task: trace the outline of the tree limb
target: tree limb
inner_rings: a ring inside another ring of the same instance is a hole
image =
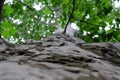
[[[75,7],[75,0],[73,0],[73,6],[72,11],[67,22],[65,26],[64,32],[63,32],[65,35],[67,27],[72,17]]]

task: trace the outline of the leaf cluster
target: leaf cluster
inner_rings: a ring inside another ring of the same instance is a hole
[[[3,19],[0,26],[0,34],[9,41],[12,42],[20,43],[26,40],[31,39],[37,40],[41,39],[50,35],[56,30],[56,26],[58,26],[61,22],[62,26],[63,27],[64,27],[68,19],[72,9],[72,0],[22,0],[13,0],[13,2],[11,3],[6,3],[4,4],[3,15]],[[120,41],[120,33],[119,35],[120,29],[120,12],[118,8],[115,8],[114,3],[115,0],[75,0],[75,9],[71,20],[70,21],[71,23],[75,23],[80,29],[80,33],[76,36],[86,41],[87,42],[99,42],[116,41],[114,42]],[[39,8],[34,8],[36,6]]]

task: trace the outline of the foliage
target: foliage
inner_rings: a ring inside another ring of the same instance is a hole
[[[31,39],[38,40],[44,37],[51,35],[56,28],[57,25],[61,23],[62,23],[62,28],[65,25],[71,12],[72,8],[72,0],[13,0],[13,2],[11,3],[5,3],[3,11],[4,11],[3,15],[3,19],[1,23],[0,31],[0,35],[1,33],[3,37],[12,42],[12,41],[20,43],[20,42],[24,40]],[[72,23],[76,23],[79,28],[80,28],[80,32],[77,36],[87,42],[97,42],[116,41],[120,41],[120,33],[119,35],[120,29],[120,24],[119,26],[120,20],[120,11],[114,7],[114,1],[112,0],[75,0],[75,9],[72,18],[70,22]],[[36,9],[34,8],[36,5],[39,6],[39,10],[38,8]],[[106,27],[109,27],[109,30],[106,30]]]

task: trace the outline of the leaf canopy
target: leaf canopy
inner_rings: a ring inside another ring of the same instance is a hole
[[[3,37],[9,41],[11,41],[11,37],[12,38],[12,42],[15,42],[20,43],[25,40],[30,39],[38,40],[51,35],[56,29],[56,26],[61,23],[63,28],[65,25],[68,19],[72,9],[72,0],[13,0],[10,4],[9,2],[4,4],[3,14],[3,18],[0,27],[0,33]],[[116,42],[120,41],[120,7],[118,8],[115,7],[114,1],[117,1],[115,0],[75,0],[75,9],[71,20],[70,21],[71,23],[75,23],[80,29],[80,33],[76,36],[86,41],[87,42],[104,42],[111,41]],[[109,25],[109,30],[106,30],[106,26],[107,28]]]

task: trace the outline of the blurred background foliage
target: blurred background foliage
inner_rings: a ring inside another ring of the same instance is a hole
[[[23,42],[28,39],[39,40],[45,37],[52,35],[52,34],[56,29],[58,25],[58,24],[62,23],[62,25],[63,29],[67,21],[72,9],[72,0],[6,0],[4,4],[3,13],[3,18],[0,27],[0,34],[7,40],[13,43],[19,43]],[[120,0],[76,0],[75,3],[75,8],[74,13],[70,22],[76,24],[80,29],[80,33],[76,36],[86,41],[87,42],[107,42],[109,41],[116,42],[120,41],[120,6],[116,7],[114,2]]]

